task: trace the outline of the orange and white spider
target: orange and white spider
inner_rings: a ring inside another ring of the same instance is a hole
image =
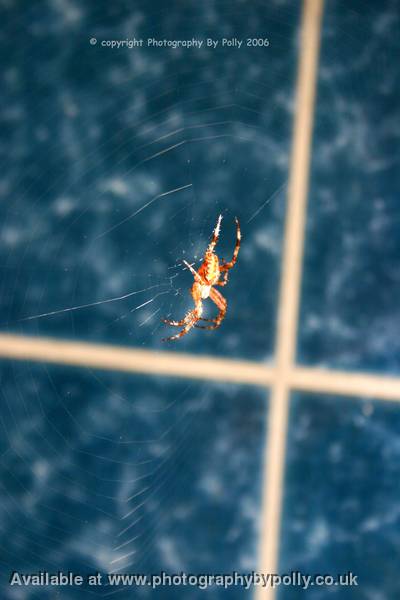
[[[194,327],[204,329],[215,329],[219,327],[227,312],[227,302],[224,296],[213,286],[225,286],[228,282],[229,271],[236,263],[240,247],[241,239],[241,232],[238,219],[235,216],[237,231],[235,247],[231,261],[226,262],[222,259],[220,261],[214,250],[219,238],[222,215],[219,215],[217,223],[214,229],[211,241],[205,253],[203,261],[197,272],[188,262],[183,261],[186,267],[190,270],[194,277],[194,282],[190,292],[194,302],[195,306],[193,310],[189,311],[183,319],[179,321],[175,321],[164,319],[163,322],[169,325],[183,328],[179,333],[163,340],[168,341],[177,339],[185,335]],[[215,303],[219,310],[217,317],[210,319],[202,318],[203,309],[203,305],[202,301],[209,298]],[[197,324],[199,320],[213,323],[212,325],[206,326]]]

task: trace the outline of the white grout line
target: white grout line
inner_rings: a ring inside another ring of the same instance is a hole
[[[67,341],[56,339],[0,334],[0,357],[4,358],[36,361],[127,372],[133,373],[221,381],[264,386],[272,383],[273,369],[266,364],[220,358],[212,356],[198,356],[176,352],[158,352],[133,348]]]
[[[292,370],[290,378],[290,384],[292,389],[314,393],[324,393],[332,395],[351,396],[359,398],[368,398],[382,400],[400,401],[400,377],[383,376],[364,373],[358,373],[344,372],[319,368],[300,367],[298,366]]]
[[[313,117],[320,32],[323,2],[319,0],[304,0],[300,42],[299,61],[292,152],[288,191],[288,202],[284,243],[276,345],[276,380],[271,393],[264,464],[263,495],[263,505],[260,536],[259,571],[263,573],[275,573],[278,567],[279,543],[287,428],[289,407],[290,381],[295,355],[302,261],[305,230],[307,192]],[[275,589],[257,587],[255,595],[257,600],[273,600],[275,596]]]
[[[280,379],[278,369],[261,363],[220,358],[212,356],[200,356],[181,353],[148,351],[131,348],[61,340],[57,339],[0,334],[0,358],[68,365],[78,367],[118,371],[131,373],[216,381],[267,387],[276,386]],[[345,372],[312,367],[294,366],[288,370],[285,381],[288,387],[294,390],[349,396],[360,398],[367,397],[373,399],[400,401],[400,377],[352,372]]]

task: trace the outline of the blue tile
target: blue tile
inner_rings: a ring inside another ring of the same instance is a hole
[[[400,140],[400,78],[396,59],[400,50],[398,1],[367,2],[359,0],[350,4],[337,1],[327,3],[324,19],[313,147],[309,211],[300,328],[299,357],[302,362],[310,364],[322,363],[335,367],[396,373],[400,372],[398,326],[399,322],[400,240],[398,233],[400,221],[400,205],[398,200],[400,161],[398,149]]]
[[[67,570],[84,575],[98,571],[104,574],[118,569],[130,573],[211,573],[249,572],[257,567],[257,538],[267,397],[264,389],[139,376],[35,364],[3,362],[1,369],[1,436],[0,460],[2,491],[0,523],[1,571],[1,598],[15,598],[7,583],[10,571],[29,572]],[[163,598],[172,598],[182,592],[187,598],[198,598],[204,593],[195,588],[160,588],[156,593]],[[213,590],[214,598],[248,598],[251,594],[238,587],[225,591],[221,587]],[[54,590],[33,589],[24,598],[54,598]],[[63,598],[82,598],[82,588],[70,588]],[[119,590],[116,598],[132,598],[132,587]],[[104,587],[91,591],[97,596],[105,596],[111,589]],[[135,589],[135,597],[148,597],[148,588]]]
[[[354,399],[304,394],[295,394],[292,400],[288,442],[280,565],[280,572],[300,571],[305,574],[343,574],[350,571],[358,577],[358,587],[313,587],[301,592],[295,587],[280,588],[278,599],[287,600],[303,597],[318,600],[328,598],[353,598],[359,600],[387,600],[398,597],[400,590],[399,580],[397,576],[400,541],[399,506],[398,502],[400,473],[398,432],[400,425],[400,406],[396,403],[382,402],[366,399]]]
[[[2,235],[0,244],[2,329],[27,334],[48,335],[159,348],[169,331],[160,323],[163,316],[182,317],[192,304],[188,291],[193,281],[182,265],[183,258],[199,264],[219,213],[225,214],[219,251],[228,260],[235,244],[234,215],[241,217],[244,247],[225,293],[229,303],[228,317],[219,333],[195,331],[171,348],[266,359],[272,352],[292,115],[299,8],[287,0],[247,5],[240,1],[202,4],[190,2],[155,3],[97,2],[84,6],[65,4],[29,5],[22,15],[16,2],[9,2],[0,58],[5,89],[1,106],[0,149],[2,164],[1,206]],[[269,47],[165,49],[155,48],[107,48],[101,42],[154,37],[158,39],[239,38],[255,37],[269,40]],[[90,307],[21,322],[23,318],[83,305]],[[138,293],[123,300],[102,304],[92,304],[134,292]],[[88,42],[93,36],[99,41],[94,46]],[[162,195],[187,185],[182,191]]]

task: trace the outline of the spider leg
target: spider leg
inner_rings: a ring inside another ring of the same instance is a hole
[[[198,319],[201,321],[208,322],[214,322],[218,319],[215,317],[213,318],[202,318]]]
[[[226,262],[220,266],[220,271],[225,272],[231,269],[235,264],[237,260],[238,255],[241,243],[241,234],[240,225],[238,220],[235,216],[235,218],[237,230],[236,238],[236,242],[233,254],[231,261],[227,262]]]
[[[190,270],[193,275],[196,282],[200,284],[204,283],[202,278],[196,270],[185,260],[183,262],[186,267]]]
[[[213,231],[213,233],[211,241],[207,249],[206,254],[212,254],[217,243],[218,242],[221,223],[222,219],[222,215],[220,214],[218,218],[217,223]]]
[[[178,321],[168,320],[170,319],[162,319],[162,322],[168,325],[173,326],[181,326],[187,323],[187,316],[185,316],[182,320]],[[190,314],[189,312],[188,314]]]
[[[180,326],[184,325],[183,329],[177,334],[163,339],[162,341],[169,341],[177,339],[187,334],[190,330],[198,321],[201,317],[203,309],[201,295],[201,286],[199,283],[195,282],[192,287],[191,292],[195,305],[194,309],[188,312],[184,318],[180,321],[171,321],[164,319],[164,323],[174,326]]]
[[[212,330],[216,329],[220,326],[223,319],[219,319],[217,317],[213,325],[206,326],[200,325],[194,325],[195,328],[198,328],[206,330]],[[213,321],[211,318],[210,321]]]
[[[219,291],[214,288],[211,288],[210,293],[210,298],[216,305],[219,309],[218,315],[213,319],[200,319],[206,321],[213,322],[213,325],[205,326],[195,324],[195,328],[207,329],[209,330],[218,328],[225,317],[227,310],[227,301],[224,297]]]
[[[203,283],[203,280],[196,270],[185,260],[183,262],[187,268],[191,271],[197,283],[192,286],[191,294],[196,304],[201,297],[201,290],[197,287]],[[163,319],[162,322],[171,326],[181,326],[186,324],[191,318],[191,314],[196,311],[190,311],[184,318],[178,321],[171,320],[167,319]]]
[[[193,310],[188,313],[186,318],[188,319],[185,326],[178,334],[165,338],[162,339],[162,341],[169,341],[177,339],[187,334],[190,330],[196,324],[199,319],[196,313],[197,313],[196,309]]]
[[[220,269],[222,269],[223,274],[223,278],[218,281],[215,285],[222,286],[223,286],[227,285],[228,281],[229,274],[229,270],[228,269],[224,271],[222,268],[224,265],[223,263],[221,266],[220,264]]]

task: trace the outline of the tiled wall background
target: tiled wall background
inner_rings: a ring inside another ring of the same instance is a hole
[[[256,590],[257,598],[346,597],[369,600],[394,599],[399,591],[396,568],[399,546],[397,404],[382,399],[398,400],[398,205],[399,74],[394,58],[398,53],[399,1],[325,2],[321,29],[312,12],[320,1],[248,3],[237,2],[174,3],[170,5],[116,2],[82,6],[68,2],[3,6],[5,24],[1,41],[3,92],[0,100],[1,210],[1,470],[0,534],[1,598],[12,599],[103,597],[132,598],[132,589],[102,587],[86,589],[17,588],[7,585],[10,571],[69,570],[82,573],[121,570],[140,572],[248,572],[256,569],[334,574],[351,570],[359,576],[358,588]],[[289,402],[287,418],[277,409],[280,366],[274,353],[281,335],[277,320],[280,292],[288,275],[284,224],[298,199],[289,181],[296,166],[291,155],[293,123],[303,118],[295,99],[299,59],[312,50],[299,35],[309,21],[321,36],[314,116],[296,356],[285,383]],[[224,292],[230,302],[227,318],[218,334],[191,333],[174,345],[163,344],[162,316],[181,317],[190,306],[188,273],[181,268],[183,258],[198,263],[219,212],[224,215],[220,251],[228,259],[234,243],[233,216],[239,215],[244,233],[240,259]],[[51,364],[33,348],[44,337],[90,343],[132,348],[132,361],[150,360],[156,373],[160,354],[173,354],[179,378],[94,369],[82,359],[79,367]],[[167,50],[151,49],[110,49],[89,45],[89,39],[123,39],[135,37],[269,37],[269,48]],[[224,358],[240,373],[251,360],[260,376],[249,384],[226,382],[207,382],[200,355]],[[240,598],[255,595],[240,588],[204,590],[184,589],[185,597]],[[176,598],[176,589],[148,590],[145,586],[134,591],[137,597]],[[268,520],[273,505],[282,506],[281,527],[272,535]],[[260,548],[275,536],[276,550],[260,564]],[[186,378],[180,353],[187,353],[198,379]],[[23,343],[33,337],[31,361],[13,359],[27,357]],[[281,495],[267,486],[270,480],[283,485]],[[321,369],[328,370],[329,381],[321,379]]]

